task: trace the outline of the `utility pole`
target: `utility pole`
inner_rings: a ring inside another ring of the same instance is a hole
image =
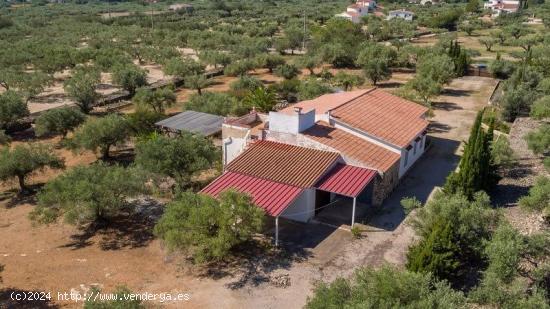
[[[150,2],[151,10],[151,28],[152,32],[154,30],[153,19],[153,2]]]
[[[305,53],[306,30],[306,13],[304,9],[303,14],[303,40],[302,49]]]

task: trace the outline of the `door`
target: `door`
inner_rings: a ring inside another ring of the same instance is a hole
[[[331,193],[326,191],[318,190],[316,190],[315,203],[315,215],[317,215],[322,209],[320,208],[330,203],[330,199]]]

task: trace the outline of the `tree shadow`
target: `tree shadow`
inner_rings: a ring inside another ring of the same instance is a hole
[[[454,97],[461,97],[470,95],[473,92],[469,90],[459,89],[457,89],[445,88],[442,93],[442,95]]]
[[[449,102],[432,102],[432,106],[434,110],[442,110],[447,111],[460,110],[464,109],[461,106],[455,103]]]
[[[11,133],[10,135],[12,142],[26,142],[43,141],[48,140],[56,136],[57,135],[51,134],[46,134],[42,136],[37,136],[35,132],[34,128],[27,128],[27,129]]]
[[[383,203],[378,214],[367,219],[367,225],[387,231],[394,231],[405,219],[407,215],[404,210],[400,202],[404,197],[414,197],[419,200],[424,205],[431,194],[438,188],[442,187],[445,183],[447,176],[457,168],[460,157],[454,153],[460,145],[458,141],[439,137],[429,136],[430,140],[430,146],[422,156],[414,164],[399,181],[399,183],[387,199]]]
[[[0,193],[0,202],[8,200],[9,201],[5,204],[5,208],[9,209],[14,208],[21,205],[26,204],[36,205],[37,201],[36,198],[36,194],[44,185],[44,183],[36,183],[38,184],[27,185],[26,191],[21,191],[18,189],[14,189],[6,191]]]
[[[130,148],[126,149],[121,149],[111,150],[110,152],[110,156],[107,158],[102,159],[102,161],[108,164],[117,164],[126,167],[130,166],[134,161],[135,155],[134,150],[133,148]]]
[[[431,133],[442,133],[449,132],[452,128],[452,127],[446,124],[436,121],[431,121],[428,128],[428,132]]]
[[[379,88],[385,89],[386,88],[397,88],[401,87],[404,83],[400,82],[383,82],[376,85]]]
[[[23,297],[23,295],[29,296],[29,294],[42,293],[38,291],[30,291],[12,288],[8,288],[4,289],[0,289],[0,308],[4,308],[9,309],[13,308],[22,309],[31,309],[60,308],[60,306],[47,299],[43,300],[24,300],[18,301],[14,299],[17,297]],[[42,298],[43,294],[36,294],[36,298]],[[47,291],[43,293],[46,295]]]
[[[76,250],[92,245],[98,237],[97,242],[102,250],[117,250],[125,248],[138,248],[147,246],[154,238],[153,227],[162,214],[163,210],[163,205],[152,199],[139,199],[132,202],[130,207],[135,207],[135,213],[131,214],[123,214],[106,221],[95,222],[82,228],[79,233],[71,236],[71,241],[61,247]]]
[[[231,258],[223,262],[213,263],[208,264],[201,267],[199,276],[217,280],[229,276],[236,279],[226,284],[227,288],[234,290],[242,289],[248,286],[253,287],[259,286],[260,284],[272,282],[272,276],[273,272],[281,269],[289,269],[294,262],[300,262],[305,260],[312,254],[308,251],[303,249],[297,250],[295,248],[289,249],[284,247],[278,248],[271,247],[271,240],[262,238],[244,243],[233,248]]]

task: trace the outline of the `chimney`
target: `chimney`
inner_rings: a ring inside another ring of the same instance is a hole
[[[302,107],[295,106],[294,109],[294,110],[297,114],[301,114],[302,108]]]

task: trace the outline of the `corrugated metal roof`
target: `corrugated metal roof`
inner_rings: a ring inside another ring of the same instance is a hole
[[[283,212],[299,195],[303,190],[302,188],[242,174],[231,172],[226,172],[211,183],[200,192],[206,194],[216,197],[221,193],[229,189],[234,189],[240,192],[245,193],[250,195],[255,205],[265,210],[268,215],[277,216]]]
[[[332,110],[331,115],[335,120],[343,122],[351,126],[399,147],[405,147],[419,134],[427,127],[428,121],[421,117],[429,110],[426,107],[391,94],[379,89],[374,89]]]
[[[328,169],[332,167],[340,155],[337,153],[270,141],[258,141],[253,144],[227,166],[227,170],[291,185],[304,188],[311,187],[325,174]]]
[[[328,146],[338,151],[345,157],[359,161],[366,167],[379,170],[384,173],[390,169],[396,162],[400,160],[400,155],[383,147],[370,142],[364,139],[331,126],[325,122],[319,121],[314,126],[301,133],[306,137]]]
[[[155,125],[175,131],[188,131],[194,133],[198,133],[207,136],[215,134],[221,131],[224,118],[220,116],[216,115],[193,111],[186,111],[158,122]]]
[[[321,190],[330,192],[350,197],[357,197],[372,180],[373,180],[377,173],[375,170],[372,170],[354,166],[342,164],[337,164],[337,166],[319,182],[316,187]]]

